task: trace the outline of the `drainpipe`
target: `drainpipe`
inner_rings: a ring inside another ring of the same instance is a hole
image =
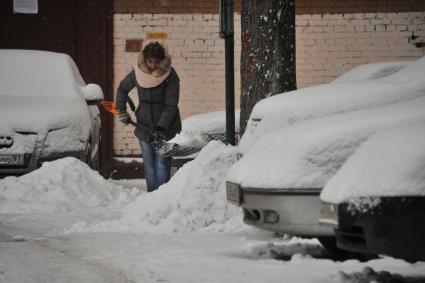
[[[227,143],[231,145],[235,145],[235,119],[234,84],[234,0],[219,0],[220,33],[219,31],[220,37],[225,39],[225,84],[226,118],[226,131]]]

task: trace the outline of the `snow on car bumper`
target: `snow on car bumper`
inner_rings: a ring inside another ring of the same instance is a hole
[[[384,254],[409,260],[425,260],[425,225],[423,224],[425,217],[425,197],[381,197],[379,203],[373,207],[366,210],[353,210],[349,203],[345,203],[339,204],[339,227],[335,230],[337,238],[337,247],[351,251]]]
[[[226,187],[228,201],[234,204],[239,205],[243,208],[244,216],[244,222],[262,229],[269,230],[279,233],[301,236],[334,236],[334,232],[331,228],[319,225],[319,221],[321,205],[319,195],[321,189],[262,189],[242,188],[238,185],[233,183],[227,182]]]
[[[78,152],[60,152],[46,156],[41,158],[37,158],[35,154],[23,154],[23,160],[24,160],[22,164],[12,164],[4,162],[3,164],[1,161],[1,154],[0,157],[0,177],[9,176],[9,175],[14,176],[22,175],[30,172],[35,170],[41,166],[43,162],[47,162],[66,157],[74,157],[84,162],[87,162],[87,157],[85,151]]]
[[[46,136],[34,133],[15,133],[13,136],[13,141],[10,146],[0,146],[0,177],[12,175],[16,176],[25,174],[37,169],[41,166],[43,162],[50,161],[66,157],[74,157],[86,162],[87,160],[87,147],[85,143],[79,141],[81,149],[75,150],[70,150],[64,146],[55,152],[45,152],[48,144],[46,141]]]
[[[76,138],[63,132],[66,128],[62,128],[56,130],[50,131],[46,134],[38,134],[34,132],[16,132],[13,134],[0,134],[0,137],[7,137],[11,141],[8,145],[4,142],[0,144],[0,177],[12,175],[20,175],[28,173],[40,167],[43,162],[50,161],[66,157],[75,157],[87,163],[87,141]],[[52,133],[61,135],[60,143],[51,140]]]

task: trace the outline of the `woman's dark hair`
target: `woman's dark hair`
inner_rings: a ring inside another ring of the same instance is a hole
[[[145,59],[154,58],[162,60],[165,58],[165,52],[164,48],[160,43],[156,42],[152,42],[152,43],[147,44],[143,50],[143,55]]]

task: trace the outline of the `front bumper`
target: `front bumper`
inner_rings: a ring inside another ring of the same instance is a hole
[[[66,157],[74,157],[84,162],[87,162],[87,151],[79,151],[77,152],[59,152],[50,154],[46,156],[38,157],[36,153],[27,153],[23,154],[24,158],[24,162],[22,165],[18,165],[0,164],[0,177],[13,176],[17,176],[22,175],[28,173],[37,169],[41,166],[43,162],[47,162],[59,159]]]
[[[244,215],[244,222],[249,225],[283,234],[311,237],[326,236],[335,236],[332,228],[319,225],[319,220],[321,205],[319,196],[321,189],[264,189],[242,188],[236,184],[228,182],[226,185],[227,189],[227,197],[228,201],[242,207]]]
[[[83,141],[78,138],[71,140],[67,139],[65,134],[62,139],[61,135],[67,128],[50,131],[47,135],[30,132],[17,132],[13,134],[1,135],[9,137],[10,144],[0,144],[0,177],[11,176],[17,176],[25,174],[35,170],[41,166],[43,162],[50,161],[66,157],[74,157],[79,159],[84,162],[87,162],[88,146],[87,142]],[[58,144],[55,140],[57,136],[61,137]]]
[[[383,254],[412,261],[421,260],[425,260],[425,197],[380,197],[380,203],[373,207],[363,211],[353,210],[349,203],[343,203],[339,205],[338,210],[339,227],[335,230],[337,238],[337,246],[342,249],[358,252],[369,253]]]

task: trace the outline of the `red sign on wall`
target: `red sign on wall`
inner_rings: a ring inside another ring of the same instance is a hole
[[[128,39],[126,40],[125,51],[128,52],[140,52],[141,48],[142,50],[143,39]]]

